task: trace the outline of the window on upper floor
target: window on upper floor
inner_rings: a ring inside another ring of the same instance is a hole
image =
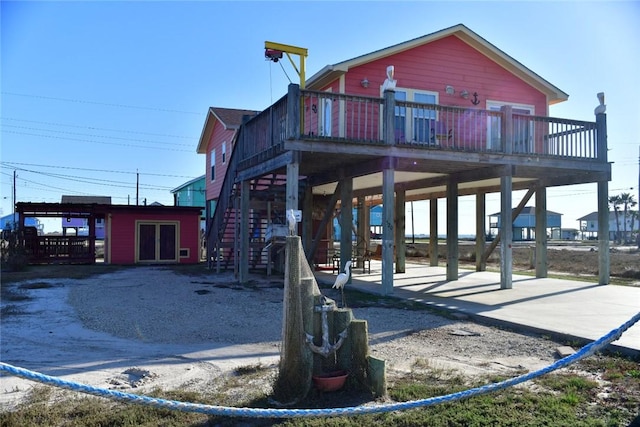
[[[222,164],[226,164],[226,142],[225,140],[222,144],[221,148],[222,156]]]
[[[533,152],[534,136],[534,132],[533,121],[527,122],[518,121],[513,123],[513,152],[520,153],[526,153]],[[501,139],[501,122],[500,117],[492,116],[488,118],[487,128],[487,148],[495,150],[504,150],[503,143]],[[500,111],[503,106],[511,105],[514,114],[533,115],[535,112],[534,106],[530,105],[509,103],[497,101],[487,101],[487,109],[493,111]]]
[[[418,142],[429,142],[432,138],[432,131],[435,127],[435,123],[437,119],[435,110],[426,108],[410,108],[403,106],[395,106],[395,138],[396,142],[405,142],[409,141]],[[438,104],[438,93],[434,92],[401,88],[395,90],[395,99],[399,101],[406,101],[427,104]]]
[[[210,180],[213,181],[215,180],[215,172],[216,156],[216,152],[214,148],[210,153]]]

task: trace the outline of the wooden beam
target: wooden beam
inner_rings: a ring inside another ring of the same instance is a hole
[[[546,232],[547,228],[547,205],[546,188],[541,185],[537,185],[535,191],[535,239],[536,243],[535,252],[535,269],[537,278],[546,278],[548,273],[547,250],[547,236]]]
[[[522,211],[532,196],[535,192],[535,188],[529,188],[528,192],[525,195],[517,207],[513,211],[511,218],[511,225]],[[496,237],[492,242],[489,248],[485,252],[482,257],[483,262],[485,263],[490,255],[497,246],[501,239],[501,232],[499,231]]]
[[[486,261],[483,256],[483,254],[486,242],[486,201],[486,196],[484,192],[480,191],[476,193],[476,238],[475,247],[476,271],[486,271]]]
[[[430,266],[438,266],[438,198],[431,198],[429,201],[430,210],[429,233],[429,250]]]
[[[395,273],[405,273],[406,269],[406,229],[405,206],[405,191],[396,191],[395,196],[395,234],[396,260]]]
[[[459,262],[458,245],[458,203],[457,182],[451,179],[447,186],[447,256],[446,277],[447,281],[454,281],[458,280],[458,266]]]
[[[236,182],[239,182],[245,180],[253,179],[261,177],[269,173],[286,167],[293,159],[293,152],[286,152],[263,162],[258,165],[238,171]]]
[[[502,243],[500,247],[500,289],[512,289],[512,283],[513,254],[512,250],[513,230],[513,215],[509,214],[512,204],[512,176],[505,176],[501,178],[501,215],[500,213],[501,223],[500,232],[502,235]]]
[[[341,192],[341,182],[338,182],[336,189],[327,203],[323,217],[318,227],[318,229],[313,239],[308,253],[307,254],[307,261],[311,264],[320,241],[326,228],[329,221],[333,216],[333,213]]]

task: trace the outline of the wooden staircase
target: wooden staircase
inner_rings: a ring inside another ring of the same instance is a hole
[[[233,270],[237,272],[237,261],[239,257],[240,245],[240,198],[241,186],[236,181],[238,170],[238,157],[234,148],[229,159],[229,163],[213,216],[207,222],[206,236],[207,240],[207,258],[208,268],[223,271]],[[271,242],[266,242],[265,238],[269,224],[286,224],[285,206],[286,176],[271,173],[251,181],[249,186],[250,196],[249,223],[249,257],[251,270],[269,270],[269,264],[279,247]],[[242,140],[240,134],[238,140]]]

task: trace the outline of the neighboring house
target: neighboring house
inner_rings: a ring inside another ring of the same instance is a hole
[[[204,207],[206,203],[206,193],[205,175],[203,175],[187,182],[171,190],[174,198],[174,206],[185,206]]]
[[[201,215],[201,222],[202,220],[201,229],[204,231],[206,227],[205,217],[206,195],[206,190],[205,175],[191,180],[171,190],[174,200],[174,206],[187,206],[200,207],[202,208]]]
[[[370,233],[372,238],[377,235],[381,235],[382,219],[382,205],[375,205],[377,206],[372,206],[367,209],[369,213],[369,221]],[[333,231],[334,239],[339,240],[341,229],[339,221],[337,217],[332,220],[333,227]],[[358,211],[355,207],[352,212],[352,215],[354,219],[353,223],[355,228],[357,225],[357,220],[356,220]]]
[[[13,213],[0,218],[0,230],[10,230],[15,229],[15,224],[20,224],[20,219],[19,214],[15,213],[14,215]],[[40,235],[44,233],[44,225],[40,222],[38,218],[26,218],[24,224],[25,226],[30,227],[35,227],[37,230],[37,234]]]
[[[76,236],[87,236],[89,232],[89,226],[86,218],[76,217],[74,216],[74,212],[69,212],[69,214],[61,218],[61,223],[63,236],[67,235],[69,229],[73,229]],[[77,196],[63,195],[61,198],[61,204],[69,203],[82,204],[100,204],[111,205],[111,197],[107,196]],[[97,239],[102,240],[105,236],[105,229],[104,218],[95,218],[95,235]]]
[[[257,111],[211,107],[208,112],[197,149],[197,153],[206,154],[205,193],[206,210],[208,219],[213,215],[234,147],[236,135],[244,117],[252,117],[256,115]]]
[[[570,228],[566,228],[564,229],[560,229],[560,239],[563,240],[578,240],[579,236],[580,236],[580,232],[578,229]],[[556,237],[551,237],[554,238]]]
[[[441,197],[447,201],[447,280],[458,279],[458,197],[466,195],[476,196],[477,252],[484,249],[485,194],[499,192],[501,204],[511,211],[513,190],[528,190],[522,204],[535,193],[536,205],[546,205],[546,188],[597,182],[606,188],[612,171],[607,159],[606,120],[603,96],[594,121],[548,118],[550,105],[568,100],[567,94],[462,24],[325,67],[306,80],[305,85],[290,84],[286,96],[240,125],[239,110],[209,109],[197,152],[207,156],[207,243],[209,266],[235,268],[242,283],[248,280],[249,267],[268,268],[280,262],[261,230],[271,224],[286,224],[285,213],[289,208],[302,211],[302,222],[298,227],[307,259],[313,259],[330,226],[331,216],[340,205],[341,223],[353,223],[353,206],[370,206],[382,203],[382,294],[392,293],[394,274],[405,272],[405,202],[428,199],[434,207]],[[537,257],[536,276],[546,277],[546,235],[536,237]],[[500,250],[506,266],[511,264],[511,226],[503,223]],[[351,230],[341,235],[341,265],[351,258]],[[367,221],[358,221],[358,239],[368,243],[371,231]],[[502,275],[501,287],[511,288],[511,274]],[[431,210],[431,228],[437,230],[437,210]],[[483,253],[476,252],[477,268],[482,268]],[[224,112],[234,113],[235,122],[223,116]],[[539,218],[546,219],[546,207]],[[601,265],[608,259],[601,255]],[[437,251],[435,239],[431,246]]]
[[[580,232],[583,240],[586,239],[598,239],[598,212],[593,212],[578,219]],[[609,211],[608,217],[609,219],[609,240],[615,241],[619,229],[621,241],[623,236],[625,228],[624,225],[625,220],[623,211],[618,212],[617,223],[616,218],[615,211]],[[630,211],[627,212],[626,223],[626,227],[628,240],[634,234],[639,232],[640,228],[640,217],[637,211]]]
[[[513,241],[526,241],[535,240],[536,217],[535,212],[535,207],[525,206],[513,222]],[[561,218],[562,214],[547,210],[547,222],[546,226],[547,231],[547,235],[553,239],[557,239],[561,238]],[[494,236],[498,234],[498,230],[501,228],[500,211],[490,215],[489,218],[490,235]],[[512,211],[514,213],[515,207]]]
[[[36,217],[65,218],[69,216],[82,219],[88,224],[96,224],[99,217],[104,225],[104,262],[112,264],[165,263],[198,263],[200,258],[199,250],[200,246],[199,208],[155,205],[144,206],[89,203],[20,203],[15,208],[25,220]],[[96,258],[95,253],[95,246],[97,227],[90,226],[86,236],[79,235],[65,236],[36,236],[25,243],[32,263],[94,263]]]

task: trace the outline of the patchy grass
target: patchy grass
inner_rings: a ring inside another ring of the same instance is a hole
[[[543,426],[626,426],[637,420],[640,407],[640,382],[637,376],[639,361],[621,357],[598,354],[579,363],[571,369],[549,374],[529,382],[529,386],[512,388],[495,393],[404,411],[367,416],[297,419],[259,419],[215,417],[123,403],[66,392],[58,392],[49,386],[40,386],[33,389],[28,399],[14,411],[0,414],[0,425],[7,427],[46,425],[85,426],[89,425],[102,426],[273,426],[403,426],[418,425],[441,426]],[[183,390],[155,390],[149,395],[166,399],[215,405],[232,405],[236,407],[271,407],[264,384],[272,384],[275,369],[258,364],[238,367],[232,375],[214,379],[206,394]],[[500,378],[465,378],[454,370],[442,369],[425,360],[417,360],[412,371],[389,379],[388,397],[384,401],[410,401],[450,394],[489,383]],[[332,393],[313,392],[299,407],[316,408],[343,407],[372,401],[371,397],[361,393],[356,401],[354,391],[345,390]]]

